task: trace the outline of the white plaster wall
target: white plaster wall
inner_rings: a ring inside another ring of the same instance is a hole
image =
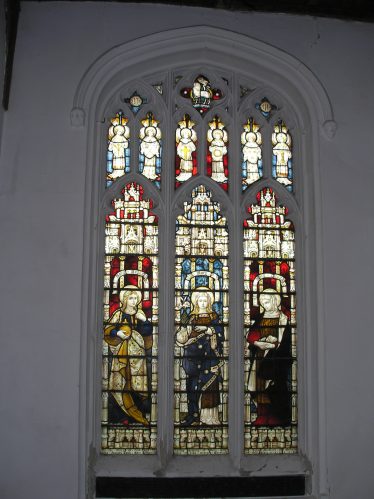
[[[11,106],[4,123],[0,161],[0,221],[3,235],[0,247],[1,289],[0,322],[3,335],[0,357],[1,406],[0,411],[1,430],[0,497],[7,499],[76,499],[78,487],[78,404],[80,316],[85,170],[85,133],[70,126],[69,116],[76,88],[83,73],[97,57],[114,46],[157,31],[204,24],[236,31],[269,43],[298,58],[314,72],[328,92],[339,128],[334,141],[321,140],[321,195],[324,211],[325,323],[327,367],[327,442],[329,479],[332,499],[368,499],[373,497],[374,391],[371,386],[374,345],[372,310],[374,224],[373,203],[374,167],[372,157],[374,101],[372,97],[372,83],[374,79],[373,25],[281,15],[235,13],[196,8],[161,6],[53,2],[49,4],[27,3],[22,4],[13,74]]]

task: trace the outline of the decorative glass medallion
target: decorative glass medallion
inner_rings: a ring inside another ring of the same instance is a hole
[[[273,154],[272,165],[272,175],[277,181],[285,186],[291,193],[293,189],[293,178],[292,155],[292,140],[287,127],[283,121],[280,119],[274,127],[272,135]]]
[[[213,120],[209,124],[209,128],[207,132],[207,174],[225,190],[228,191],[228,134],[224,124],[218,116],[215,116]]]
[[[162,162],[162,145],[161,136],[162,136],[160,128],[158,127],[159,121],[155,120],[152,112],[149,112],[144,120],[141,121],[142,125],[139,135],[140,140],[139,151],[139,172],[152,181],[160,189],[160,182]]]
[[[132,183],[126,185],[122,192],[122,196],[113,200],[112,204],[114,209],[106,218],[105,236],[104,291],[104,314],[102,416],[102,452],[106,454],[152,454],[156,453],[157,371],[158,320],[158,219],[152,212],[152,201],[143,198],[143,190],[140,185]]]
[[[195,124],[191,119],[189,115],[185,114],[182,120],[178,124],[176,131],[176,188],[182,183],[188,180],[197,173],[197,157],[196,153],[197,145],[197,136],[194,128]]]
[[[255,106],[267,120],[269,119],[273,111],[277,110],[277,106],[273,104],[271,104],[269,100],[265,97],[258,103],[257,102]]]
[[[199,75],[195,80],[192,88],[185,88],[181,90],[181,95],[186,98],[190,98],[193,106],[201,114],[203,114],[210,109],[211,104],[211,100],[218,100],[222,98],[222,94],[221,90],[217,89],[212,89],[209,81],[204,75]]]
[[[128,98],[124,99],[124,100],[130,107],[133,113],[136,114],[140,110],[142,106],[148,102],[147,98],[145,98],[141,97],[136,91]]]
[[[243,179],[242,191],[246,190],[248,186],[252,184],[261,178],[263,174],[262,155],[262,139],[259,125],[254,122],[253,118],[249,118],[247,122],[243,127],[244,130],[241,135],[242,153],[242,181]]]
[[[111,124],[108,131],[107,165],[106,180],[106,186],[108,187],[117,179],[130,171],[130,150],[129,146],[130,130],[127,124],[129,119],[124,116],[122,111],[119,111],[113,119],[111,119]]]
[[[292,222],[286,219],[287,207],[278,206],[276,196],[271,188],[264,188],[257,195],[257,204],[249,207],[250,218],[244,221],[244,288],[245,400],[245,454],[288,454],[297,452],[297,375],[296,352],[295,261],[294,228]]]
[[[220,454],[228,452],[228,293],[229,286],[228,273],[228,229],[226,219],[221,215],[219,203],[212,201],[210,190],[201,184],[192,191],[192,202],[184,202],[184,214],[177,217],[176,225],[175,332],[175,363],[174,368],[175,390],[175,404],[174,453],[179,454]]]

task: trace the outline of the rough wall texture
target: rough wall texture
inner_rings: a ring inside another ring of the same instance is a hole
[[[325,326],[327,349],[327,441],[329,476],[332,499],[370,499],[374,485],[372,469],[373,443],[374,393],[370,386],[373,351],[371,287],[374,277],[372,254],[374,240],[373,229],[372,186],[374,182],[372,159],[373,73],[373,32],[372,25],[283,15],[227,12],[199,8],[141,5],[58,3],[49,4],[25,3],[22,10],[13,76],[12,104],[4,124],[0,173],[0,221],[2,228],[0,293],[0,323],[4,336],[0,357],[1,415],[1,465],[0,495],[5,499],[71,499],[77,497],[78,442],[78,396],[83,214],[85,177],[85,151],[81,145],[81,135],[70,127],[69,116],[76,87],[84,71],[100,55],[114,46],[147,34],[178,27],[204,24],[233,30],[267,42],[298,58],[317,75],[330,97],[339,129],[333,142],[320,141],[321,195],[324,210]]]

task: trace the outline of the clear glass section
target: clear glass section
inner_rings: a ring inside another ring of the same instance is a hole
[[[126,185],[122,191],[122,196],[113,200],[113,211],[106,217],[105,236],[103,331],[102,400],[102,454],[152,454],[156,452],[157,390],[158,301],[158,219],[152,212],[152,201],[143,198],[143,190],[140,185],[132,183]]]
[[[130,171],[130,150],[129,146],[130,130],[127,125],[128,119],[123,114],[120,110],[112,120],[108,132],[107,162],[106,179],[106,186],[108,187],[117,179]]]
[[[209,122],[209,125],[207,133],[207,174],[225,190],[228,191],[228,133],[224,124],[218,116],[215,116],[213,121]]]
[[[176,188],[182,183],[188,180],[197,173],[197,137],[195,129],[194,131],[195,124],[191,119],[189,115],[185,114],[182,120],[178,124],[176,131]]]
[[[139,172],[154,183],[159,189],[160,187],[162,162],[162,140],[161,142],[162,135],[159,126],[159,121],[155,120],[153,113],[149,112],[144,120],[141,121],[142,125],[139,135],[140,142],[139,149]]]
[[[175,341],[174,374],[175,386],[174,399],[175,403],[174,424],[174,453],[183,455],[194,454],[220,454],[228,452],[228,322],[229,318],[228,299],[229,280],[228,275],[228,229],[226,219],[220,214],[220,205],[212,200],[211,192],[201,185],[192,191],[192,202],[184,202],[184,213],[177,217],[176,225],[175,302]]]
[[[291,136],[285,123],[280,119],[274,127],[272,135],[273,156],[272,159],[272,175],[278,182],[282,184],[292,193],[293,187],[292,143]]]
[[[297,385],[296,340],[295,256],[294,228],[292,222],[286,219],[287,207],[278,206],[276,195],[270,188],[265,188],[256,195],[258,203],[249,207],[250,218],[244,221],[244,356],[245,376],[244,380],[245,394],[245,454],[284,454],[297,452]]]

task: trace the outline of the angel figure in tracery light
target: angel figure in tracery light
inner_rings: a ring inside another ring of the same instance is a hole
[[[158,126],[159,122],[155,120],[152,113],[148,113],[146,119],[142,120],[142,124],[143,126],[140,131],[140,152],[144,157],[144,164],[142,174],[151,180],[157,179],[159,175],[156,171],[156,166],[157,160],[161,155],[161,131]]]
[[[262,142],[261,134],[259,131],[259,126],[250,118],[244,126],[244,131],[241,135],[242,152],[244,164],[243,175],[243,183],[246,184],[243,188],[247,185],[249,185],[260,179],[260,171],[259,164],[262,158],[261,146]]]
[[[227,182],[228,178],[225,172],[225,158],[227,164],[227,149],[228,135],[224,125],[218,116],[215,116],[214,120],[209,123],[209,129],[207,133],[207,138],[209,146],[209,151],[211,155],[212,170],[211,177],[215,181],[220,183]]]
[[[179,173],[175,179],[179,182],[183,182],[189,179],[193,174],[193,154],[196,150],[197,135],[194,129],[195,123],[190,119],[189,115],[185,115],[183,119],[178,123],[178,127],[176,133],[177,155],[180,161],[179,164]]]
[[[108,166],[108,179],[113,180],[125,174],[129,167],[129,153],[130,155],[129,144],[130,130],[127,125],[128,119],[123,116],[121,112],[116,115],[116,117],[111,120],[112,125],[110,126],[108,134],[108,153],[111,154],[111,167]]]
[[[291,146],[291,137],[285,124],[283,121],[279,121],[274,127],[274,131],[272,135],[273,153],[275,161],[275,177],[277,181],[286,186],[291,185],[292,181],[289,177],[289,163],[292,157]]]

